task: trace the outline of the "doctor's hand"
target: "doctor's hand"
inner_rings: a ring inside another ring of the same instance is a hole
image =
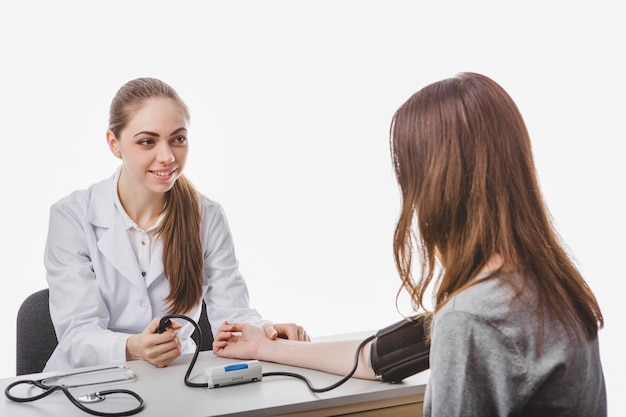
[[[273,340],[277,338],[299,341],[311,341],[309,336],[302,326],[292,323],[282,323],[276,324],[274,323],[264,324],[263,329],[267,337]]]
[[[155,318],[144,330],[142,333],[130,336],[127,340],[126,345],[126,360],[132,360],[143,359],[158,367],[165,367],[181,355],[182,352],[181,343],[177,330],[181,328],[181,324],[174,321],[162,334],[156,333],[160,320],[159,318]]]

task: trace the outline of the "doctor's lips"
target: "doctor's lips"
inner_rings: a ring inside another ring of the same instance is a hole
[[[162,169],[158,170],[149,170],[149,172],[156,176],[160,177],[165,178],[169,177],[174,174],[174,172],[178,169]]]

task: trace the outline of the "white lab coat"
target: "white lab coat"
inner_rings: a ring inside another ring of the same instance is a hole
[[[44,258],[50,292],[50,311],[59,343],[46,365],[45,371],[124,362],[126,341],[130,335],[142,332],[152,319],[167,314],[164,300],[169,292],[169,283],[164,274],[161,242],[158,238],[147,275],[143,277],[124,222],[114,203],[114,176],[95,184],[85,190],[76,191],[60,200],[51,207],[48,233]],[[203,292],[210,324],[214,333],[225,320],[232,322],[248,322],[258,325],[266,323],[256,310],[250,308],[247,286],[239,270],[231,234],[222,206],[202,195],[201,199],[202,215],[201,237],[204,253]],[[195,351],[195,344],[191,338],[194,327],[183,319],[178,321],[185,326],[179,330],[184,354]],[[197,321],[201,311],[201,302],[188,316]]]

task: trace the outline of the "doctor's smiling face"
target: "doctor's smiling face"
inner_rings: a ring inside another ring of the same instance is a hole
[[[120,189],[138,196],[146,196],[152,193],[163,194],[170,189],[183,171],[188,153],[187,134],[188,123],[186,115],[177,103],[169,98],[157,97],[147,99],[136,108],[136,112],[117,136],[111,131],[107,131],[107,141],[113,154],[124,162],[119,185]]]

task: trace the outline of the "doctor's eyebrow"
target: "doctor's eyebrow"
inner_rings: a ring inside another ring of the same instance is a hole
[[[132,136],[135,137],[142,135],[147,135],[155,137],[161,136],[157,133],[149,131],[141,131]],[[183,131],[187,131],[187,127],[180,127],[172,132],[170,135],[171,136],[175,135]]]

